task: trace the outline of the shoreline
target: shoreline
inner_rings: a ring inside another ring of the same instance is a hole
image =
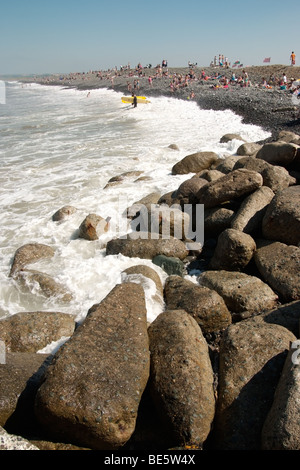
[[[241,116],[244,123],[257,125],[272,133],[271,140],[276,139],[279,132],[285,129],[300,134],[300,100],[298,105],[293,101],[290,86],[294,80],[300,79],[300,67],[279,65],[269,66],[261,66],[247,67],[243,69],[225,68],[219,67],[169,68],[165,70],[154,68],[143,68],[139,70],[129,70],[101,72],[97,71],[64,75],[60,75],[22,79],[21,82],[33,82],[43,85],[49,85],[73,88],[90,92],[94,89],[104,88],[130,95],[136,84],[135,93],[151,97],[165,96],[185,100],[193,100],[203,109],[221,111],[229,109],[236,114]],[[244,71],[248,74],[249,86],[229,81],[234,73],[238,77],[244,78]],[[280,84],[284,73],[287,78],[287,89],[281,89]],[[173,86],[178,80],[181,76],[181,82],[177,85]],[[268,87],[263,87],[264,78]]]

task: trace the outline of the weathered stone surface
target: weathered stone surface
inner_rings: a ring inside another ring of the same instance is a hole
[[[92,307],[85,319],[72,336],[57,352],[52,363],[47,370],[44,381],[36,396],[35,409],[38,420],[48,432],[63,442],[67,442],[97,450],[106,450],[117,449],[126,443],[134,431],[140,399],[149,377],[150,358],[144,291],[140,285],[133,283],[124,283],[116,286],[101,303]]]
[[[256,154],[259,149],[263,146],[254,142],[246,142],[238,147],[237,151],[237,155],[242,156],[252,156]]]
[[[256,157],[265,161],[269,163],[277,165],[288,166],[292,163],[295,158],[297,150],[297,145],[278,141],[277,142],[265,143],[262,147],[257,153]]]
[[[192,316],[201,328],[202,332],[205,333],[222,330],[231,324],[231,315],[222,297],[215,291],[205,287],[200,286],[179,276],[172,275],[166,280],[164,289],[166,305],[168,310],[184,310]]]
[[[256,244],[253,238],[248,234],[231,228],[225,230],[219,235],[216,247],[212,258],[209,265],[210,269],[216,270],[217,269],[221,269],[233,271],[237,271],[241,270],[247,266],[252,258],[256,249]]]
[[[290,245],[291,246],[278,242],[270,242],[263,244],[258,248],[254,256],[255,263],[262,277],[281,298],[286,302],[288,302],[300,299],[300,248]]]
[[[225,175],[222,172],[217,170],[212,169],[210,170],[203,170],[192,177],[194,178],[198,178],[206,180],[208,182],[214,181],[215,180]]]
[[[231,224],[231,228],[242,231],[246,233],[250,234],[257,231],[261,228],[261,225],[264,215],[269,204],[272,200],[274,196],[274,193],[269,187],[263,186],[257,190],[246,198],[245,198],[240,207],[232,219]]]
[[[202,170],[210,167],[213,163],[217,161],[218,157],[217,153],[211,152],[199,152],[192,154],[185,157],[180,161],[175,164],[172,169],[172,175],[181,174],[196,173]]]
[[[115,239],[108,241],[106,249],[106,255],[112,255],[120,253],[125,256],[132,257],[136,257],[144,259],[152,259],[156,256],[161,254],[166,256],[177,257],[182,260],[188,255],[188,251],[184,242],[175,238],[170,237],[170,239],[147,239],[141,238],[133,239],[129,238],[123,239]],[[147,235],[141,233],[141,236]]]
[[[125,269],[122,274],[123,276],[124,274],[124,280],[126,277],[126,282],[130,282],[136,278],[140,276],[142,276],[149,279],[153,281],[156,287],[157,292],[161,295],[163,295],[163,287],[162,282],[160,277],[156,271],[150,267],[145,265],[135,265]]]
[[[42,349],[53,341],[57,341],[63,337],[68,337],[73,334],[75,327],[75,321],[73,317],[65,313],[53,312],[21,312],[0,320],[0,337],[5,343],[7,351],[16,352],[36,352]]]
[[[236,199],[242,196],[249,194],[262,186],[263,180],[261,175],[256,172],[244,169],[239,169],[231,172],[201,188],[197,194],[198,203],[205,205],[205,208],[215,207],[224,202]]]
[[[35,291],[38,285],[41,294],[48,298],[52,297],[56,297],[60,301],[64,303],[72,302],[73,295],[68,291],[66,287],[62,285],[57,282],[50,275],[34,270],[24,269],[15,275],[16,279],[20,282],[22,286],[26,288],[30,291]]]
[[[220,233],[227,229],[231,227],[231,223],[235,213],[232,209],[227,208],[223,207],[217,207],[209,209],[205,209],[204,214],[204,229],[205,237],[219,237]]]
[[[293,143],[299,145],[300,145],[300,136],[294,132],[288,131],[282,130],[284,131],[280,131],[278,135],[277,140],[282,141],[288,143]]]
[[[198,277],[198,281],[201,286],[204,286],[216,291],[224,300],[228,308],[232,314],[237,313],[244,317],[260,313],[264,311],[275,307],[278,297],[271,288],[257,277],[248,275],[244,273],[219,270],[221,271],[207,271],[203,273]]]
[[[219,161],[214,167],[215,170],[222,173],[222,175],[230,173],[234,169],[235,165],[242,157],[238,155],[231,155],[224,158],[219,160]]]
[[[272,240],[276,240],[288,244],[295,245],[297,246],[300,242],[300,186],[298,185],[287,188],[282,191],[277,193],[267,209],[262,222],[262,229],[264,238]]]
[[[73,214],[77,212],[77,208],[74,207],[74,206],[66,205],[68,206],[63,206],[63,207],[53,214],[52,219],[54,221],[59,221],[59,222],[63,221]]]
[[[24,353],[16,353],[8,352],[6,355],[6,364],[0,364],[0,426],[3,426],[9,433],[22,434],[25,430],[27,434],[36,429],[36,422],[34,416],[34,410],[33,406],[36,392],[41,382],[43,374],[49,363],[49,358],[46,354]]]
[[[296,337],[299,337],[300,315],[300,301],[294,301],[281,305],[276,308],[266,312],[261,315],[264,321],[268,323],[272,323],[280,325],[286,328],[292,332]]]
[[[89,214],[82,222],[79,228],[79,238],[90,240],[98,240],[100,236],[107,232],[109,228],[109,223],[105,219],[100,216],[96,214]]]
[[[172,257],[168,257],[163,255],[159,255],[152,259],[152,262],[158,266],[159,266],[169,275],[178,275],[183,276],[184,272],[184,264],[180,259]]]
[[[22,450],[22,451],[26,450],[30,451],[35,450],[39,450],[39,448],[20,436],[12,435],[8,433],[1,427],[0,428],[0,451],[5,451],[3,450],[12,451],[18,451]]]
[[[179,197],[185,200],[186,203],[188,203],[191,197],[192,200],[201,187],[209,183],[208,182],[208,181],[203,178],[197,177],[193,177],[183,182],[178,188],[176,193],[176,197]]]
[[[220,349],[219,388],[218,403],[216,413],[214,437],[214,448],[221,450],[261,450],[261,430],[268,413],[272,405],[275,390],[278,383],[291,341],[296,339],[293,334],[281,326],[264,323],[256,316],[232,325],[226,329],[221,340]]]
[[[41,259],[45,258],[49,258],[54,257],[55,251],[52,247],[42,244],[35,243],[23,245],[23,246],[17,249],[15,253],[14,258],[10,272],[10,276],[13,277],[17,272],[22,270],[29,264],[33,263]]]
[[[285,363],[279,382],[276,389],[272,406],[264,423],[262,431],[262,450],[300,450],[300,423],[299,419],[300,411],[300,376],[299,372],[300,356],[300,340],[297,340],[291,348],[287,357]]]
[[[208,346],[196,321],[187,312],[180,310],[166,311],[160,314],[149,327],[149,334],[151,357],[151,374],[150,387],[158,411],[167,428],[171,443],[178,446],[193,445],[201,447],[210,432],[215,410],[215,400],[213,386],[213,373],[208,350]]]
[[[131,206],[127,208],[124,214],[124,215],[130,219],[136,217],[139,212],[142,208],[146,208],[149,210],[151,209],[151,205],[159,203],[159,200],[161,196],[161,194],[157,192],[153,192],[142,198],[138,201],[134,202]]]
[[[284,189],[296,183],[296,179],[290,175],[288,171],[283,167],[277,165],[273,165],[263,160],[257,158],[251,157],[243,157],[235,164],[234,169],[243,168],[250,170],[255,171],[261,174],[263,178],[263,185],[269,187],[275,193]]]

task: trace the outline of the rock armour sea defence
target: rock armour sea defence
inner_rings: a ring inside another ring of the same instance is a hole
[[[44,380],[37,394],[35,408],[37,419],[54,437],[70,440],[95,449],[114,449],[124,446],[134,431],[140,399],[149,377],[149,349],[144,292],[140,285],[128,283],[116,286],[101,303],[91,308],[84,322],[80,325],[71,338],[56,354],[46,373]]]
[[[198,161],[197,167],[186,166],[187,180],[166,194],[151,193],[132,206],[123,216],[136,225],[143,207],[178,204],[181,212],[185,203],[204,205],[204,246],[194,251],[184,238],[161,238],[151,239],[149,232],[108,241],[104,256],[124,260],[120,274],[121,281],[102,302],[91,308],[79,327],[75,329],[72,316],[66,324],[60,314],[48,312],[28,312],[0,320],[0,335],[7,351],[7,362],[3,363],[3,348],[0,342],[0,426],[15,435],[40,437],[35,442],[40,449],[164,450],[168,449],[241,450],[277,449],[299,450],[299,364],[293,362],[292,346],[300,360],[300,308],[299,181],[299,136],[286,132],[279,136],[292,146],[257,144],[239,151],[249,156],[233,155],[225,159],[188,156],[184,164]],[[41,260],[43,265],[55,262],[61,250],[32,242],[16,251],[10,274],[17,289],[20,279],[34,274],[29,265]],[[70,338],[50,357],[31,352],[58,338],[61,334],[70,334]],[[89,238],[80,242],[99,249],[100,242]],[[64,218],[53,221],[53,231],[57,229]],[[178,226],[182,225],[183,216],[179,211]],[[141,258],[135,266],[133,258]]]

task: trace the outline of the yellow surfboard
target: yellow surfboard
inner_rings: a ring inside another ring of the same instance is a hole
[[[123,103],[132,103],[133,101],[133,97],[131,96],[123,96],[121,99]],[[144,104],[146,103],[150,103],[150,101],[146,99],[146,97],[141,96],[137,96],[137,102],[140,103]]]

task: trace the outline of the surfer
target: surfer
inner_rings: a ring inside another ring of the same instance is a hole
[[[132,94],[133,100],[132,105],[135,107],[137,107],[137,98],[135,94],[133,92]]]

